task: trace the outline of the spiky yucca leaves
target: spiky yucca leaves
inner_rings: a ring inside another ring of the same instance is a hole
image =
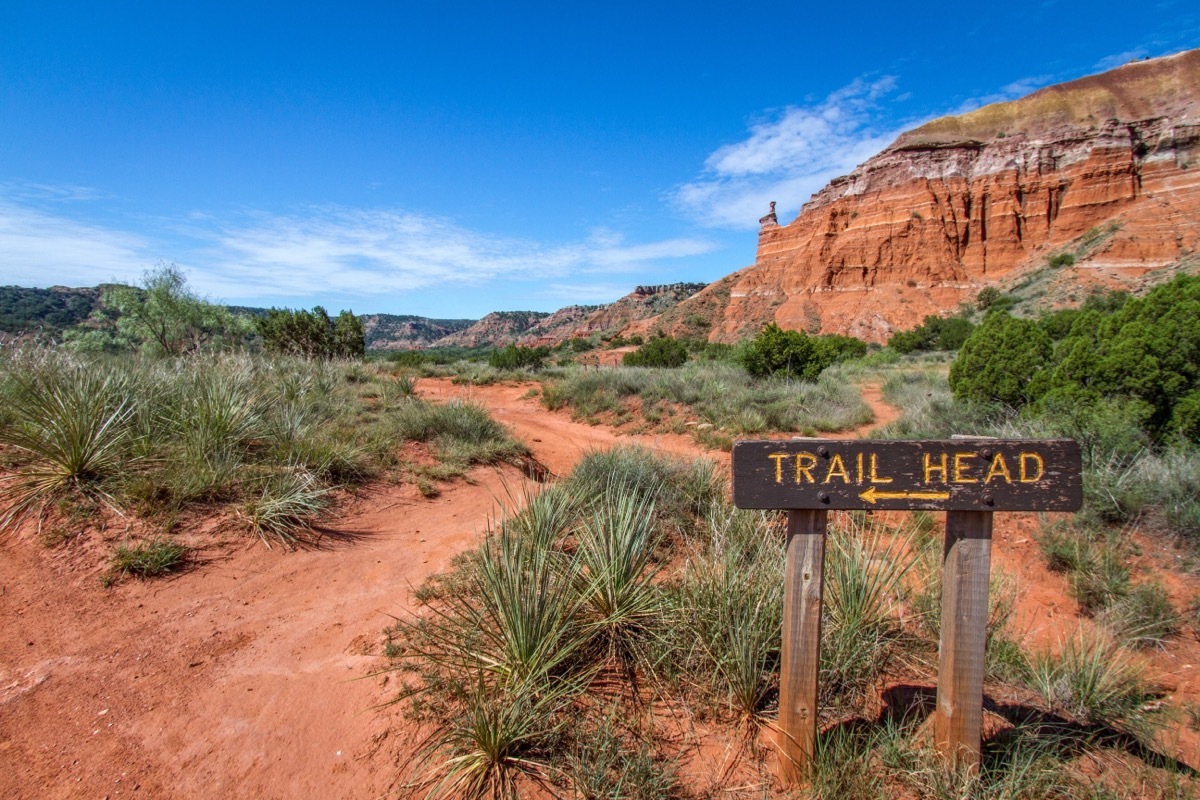
[[[1109,728],[1131,734],[1144,740],[1156,729],[1158,721],[1143,709],[1153,697],[1145,680],[1143,666],[1124,649],[1102,632],[1081,630],[1065,642],[1057,654],[1046,651],[1033,655],[1031,669],[1031,686],[1042,695],[1051,708],[1065,713],[1085,725]]]
[[[269,549],[273,538],[288,547],[294,547],[299,541],[300,532],[307,529],[326,507],[329,489],[321,485],[317,477],[303,467],[293,466],[287,469],[272,473],[263,479],[260,491],[243,503],[240,513]]]
[[[905,578],[917,558],[908,536],[891,532],[871,522],[851,516],[846,523],[830,525],[825,566],[825,615],[821,657],[821,676],[822,704],[855,704],[861,701],[867,689],[887,671],[900,651],[903,634],[898,615],[899,604],[906,594]]]
[[[543,785],[556,771],[548,757],[556,740],[571,718],[565,712],[582,688],[580,682],[562,681],[548,683],[540,678],[525,679],[498,688],[480,675],[465,696],[458,712],[438,727],[424,745],[420,761],[424,764],[431,798],[459,797],[469,799],[511,800],[519,796],[523,778]]]
[[[661,620],[662,605],[660,593],[652,582],[657,568],[653,565],[653,552],[656,540],[655,530],[654,501],[621,480],[607,486],[602,499],[578,530],[576,539],[579,568],[576,580],[578,595],[582,599],[593,628],[605,642],[611,654],[619,656],[628,663],[635,657],[639,641]]]
[[[561,484],[550,485],[539,492],[532,489],[525,483],[519,496],[510,491],[509,496],[510,507],[520,509],[507,519],[505,525],[505,531],[529,539],[535,548],[549,550],[555,546],[559,538],[565,535],[574,525],[577,502]]]
[[[417,596],[431,612],[428,616],[400,623],[395,630],[402,654],[422,675],[425,684],[448,696],[460,695],[463,676],[484,675],[489,683],[504,685],[565,675],[581,668],[581,652],[591,638],[577,616],[582,602],[573,583],[577,562],[557,549],[546,547],[509,520],[500,522],[497,534],[458,564],[454,574],[446,577],[445,591],[423,591]]]
[[[784,581],[783,533],[779,515],[739,510],[723,504],[713,504],[701,534],[688,542],[692,547],[676,594],[672,598],[671,647],[682,657],[695,685],[706,687],[746,723],[756,723],[770,694],[778,685]]]
[[[10,505],[0,521],[0,527],[8,527],[29,512],[41,510],[45,503],[71,490],[101,498],[112,505],[112,497],[103,487],[103,481],[114,476],[132,461],[126,450],[129,439],[127,424],[132,412],[125,379],[118,374],[105,374],[82,365],[53,365],[26,375],[7,375],[13,387],[10,424],[0,428],[0,442],[18,448],[33,459],[30,463],[19,468],[11,478]]]

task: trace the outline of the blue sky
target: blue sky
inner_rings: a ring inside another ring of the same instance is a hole
[[[159,260],[181,264],[198,292],[225,303],[461,317],[613,300],[640,284],[714,280],[753,262],[758,218],[775,199],[784,223],[830,178],[846,173],[912,125],[1149,56],[1200,46],[1200,8],[1193,2],[1127,3],[1051,1],[1025,4],[721,3],[345,3],[68,3],[8,0],[0,5],[0,284],[84,286],[110,280],[135,281]]]

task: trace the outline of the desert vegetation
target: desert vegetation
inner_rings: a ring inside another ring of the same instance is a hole
[[[783,516],[777,513],[740,511],[729,506],[711,462],[671,461],[635,447],[588,455],[567,479],[521,501],[494,521],[486,540],[416,592],[423,611],[388,630],[388,655],[404,680],[398,698],[426,735],[408,774],[409,788],[433,796],[509,797],[539,783],[555,794],[594,797],[762,796],[770,791],[770,729],[777,701],[783,585]],[[869,797],[896,791],[918,797],[1124,797],[1123,781],[1089,769],[1093,761],[1112,762],[1178,789],[1188,782],[1169,770],[1158,737],[1170,720],[1137,656],[1104,629],[1082,630],[1057,649],[1027,649],[1009,627],[1013,598],[1003,575],[996,576],[988,641],[988,695],[1000,699],[979,773],[947,773],[924,728],[934,680],[941,543],[927,515],[835,514],[829,531],[821,670],[822,732],[809,797]],[[696,759],[691,752],[702,736],[721,760]]]

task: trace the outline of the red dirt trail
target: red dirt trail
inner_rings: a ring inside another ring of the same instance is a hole
[[[235,535],[203,549],[197,566],[169,580],[124,581],[107,590],[100,585],[101,549],[96,542],[47,550],[26,530],[0,539],[0,798],[374,798],[395,795],[400,763],[411,754],[414,734],[396,707],[374,708],[390,698],[388,680],[371,674],[380,667],[381,631],[392,619],[412,612],[411,588],[445,567],[452,556],[475,541],[503,496],[523,479],[514,469],[478,469],[434,499],[422,498],[412,486],[374,485],[344,503],[317,547],[287,553]],[[587,451],[634,442],[674,455],[707,455],[727,465],[727,454],[704,453],[690,438],[675,435],[625,436],[548,412],[522,386],[458,387],[445,380],[421,379],[417,392],[431,399],[463,398],[478,401],[515,432],[555,474],[566,474]],[[1012,524],[996,520],[997,561],[1013,574],[1040,569],[1028,534],[1033,522],[1011,514]],[[1022,606],[1024,624],[1040,630],[1047,607],[1051,616],[1070,611],[1058,577]],[[863,392],[881,424],[896,416],[874,386]],[[1194,639],[1172,660],[1200,664]],[[1194,697],[1196,683],[1187,670],[1180,670],[1188,694]]]

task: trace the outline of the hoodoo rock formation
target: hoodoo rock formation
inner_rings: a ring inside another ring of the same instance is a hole
[[[1025,98],[934,121],[906,133],[885,150],[813,196],[793,222],[779,226],[773,208],[761,221],[756,263],[679,306],[679,318],[724,283],[729,297],[714,322],[711,339],[731,341],[772,320],[790,329],[851,334],[872,341],[885,341],[894,329],[911,327],[927,314],[952,312],[989,284],[1005,289],[1054,264],[1071,286],[1097,284],[1135,289],[1160,277],[1156,272],[1188,260],[1200,243],[1200,50],[1125,65],[1109,72],[1039,90]]]

